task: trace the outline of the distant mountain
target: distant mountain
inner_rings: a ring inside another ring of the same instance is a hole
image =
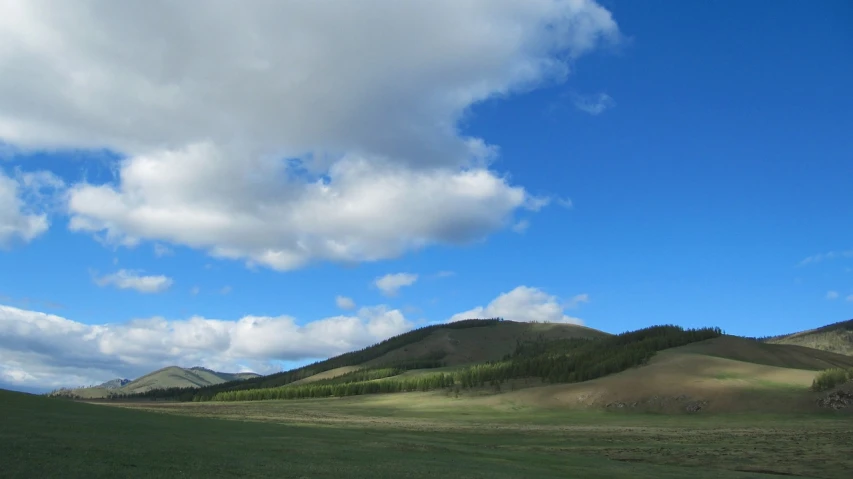
[[[234,381],[239,381],[259,377],[254,373],[227,373],[214,371],[203,367],[182,368],[175,366],[171,366],[153,372],[131,381],[127,379],[114,379],[97,386],[84,388],[54,390],[50,395],[76,397],[88,399],[104,398],[112,394],[133,394],[142,393],[154,389],[179,388],[195,388],[214,385]]]
[[[853,320],[847,320],[822,327],[814,329],[781,336],[766,338],[762,338],[762,341],[774,344],[780,344],[797,345],[846,355],[853,356]]]

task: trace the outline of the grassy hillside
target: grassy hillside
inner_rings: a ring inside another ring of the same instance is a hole
[[[363,366],[345,366],[322,372],[299,380],[292,381],[291,385],[295,385],[308,384],[338,377],[363,369]]]
[[[815,329],[777,337],[763,338],[763,341],[774,344],[782,344],[795,345],[827,351],[847,355],[853,356],[853,320],[850,320],[836,323]]]
[[[725,413],[739,412],[790,413],[817,412],[816,397],[809,389],[817,371],[776,367],[706,355],[666,351],[659,354],[644,367],[631,369],[612,375],[580,383],[529,388],[489,398],[489,401],[506,402],[524,406],[574,408],[611,408],[664,413],[710,412]]]
[[[550,341],[555,340],[579,338],[587,339],[602,338],[610,335],[601,331],[579,325],[547,323],[525,323],[504,321],[491,327],[469,328],[458,329],[438,328],[418,341],[387,352],[381,356],[363,363],[367,367],[381,367],[432,355],[440,356],[444,366],[451,366],[500,360],[514,351],[518,343],[540,340]]]
[[[658,351],[718,336],[722,333],[718,328],[686,330],[676,326],[657,326],[616,335],[593,338],[573,337],[557,339],[540,336],[534,341],[516,341],[515,350],[498,361],[482,362],[423,374],[416,377],[406,377],[399,361],[388,362],[384,367],[365,368],[333,378],[302,385],[290,384],[275,387],[220,391],[212,396],[196,394],[186,400],[244,401],[248,400],[292,399],[433,390],[449,388],[460,389],[481,388],[487,384],[499,391],[507,381],[526,378],[535,378],[549,382],[579,382],[604,376],[643,364]]]
[[[495,319],[475,319],[424,327],[393,337],[361,350],[351,352],[293,370],[238,382],[226,383],[202,388],[198,391],[185,390],[164,392],[164,397],[200,397],[209,399],[221,392],[278,387],[298,382],[307,383],[340,375],[358,368],[368,367],[373,368],[396,367],[407,369],[416,369],[442,367],[447,365],[497,360],[512,353],[520,340],[534,339],[597,338],[610,335],[587,327],[568,324],[542,324],[520,323]]]
[[[819,370],[853,367],[853,357],[795,345],[769,344],[758,340],[722,335],[718,328],[687,330],[674,326],[659,326],[613,335],[574,325],[517,323],[499,320],[470,320],[464,322],[428,327],[386,340],[374,346],[280,374],[198,388],[177,386],[167,390],[142,389],[141,397],[178,399],[184,401],[229,401],[339,397],[368,394],[439,390],[461,392],[488,389],[498,392],[558,383],[580,383],[585,385],[563,389],[569,393],[590,389],[577,395],[580,403],[605,407],[622,402],[648,409],[683,411],[749,409],[755,404],[780,404],[780,409],[811,410],[816,400],[806,392]],[[532,391],[533,396],[549,392]]]
[[[222,373],[199,367],[187,368],[182,368],[175,366],[170,366],[153,372],[132,381],[120,387],[107,387],[103,385],[89,388],[66,389],[55,391],[50,395],[78,397],[84,399],[106,398],[112,395],[127,395],[138,394],[157,389],[182,388],[197,388],[258,377],[256,373]]]
[[[742,361],[779,367],[810,370],[819,370],[837,367],[853,367],[853,358],[845,355],[797,345],[779,344],[771,344],[750,339],[731,336],[722,337],[682,347],[679,351],[722,357]]]
[[[518,343],[515,352],[503,361],[426,370],[406,371],[396,368],[361,368],[308,383],[219,393],[211,399],[219,401],[320,398],[325,397],[415,391],[443,391],[456,397],[511,392],[507,395],[495,395],[497,401],[513,401],[538,406],[621,408],[627,407],[656,412],[741,411],[817,412],[817,396],[809,389],[818,371],[833,367],[849,367],[853,362],[851,357],[798,346],[764,344],[756,340],[720,335],[718,329],[686,330],[672,326],[662,326],[596,339],[541,340]],[[541,387],[549,383],[573,383],[569,386]]]
[[[853,364],[853,358],[823,351],[795,346],[765,344],[754,340],[730,336],[715,338],[661,351],[644,366],[581,383],[530,388],[488,398],[487,402],[508,403],[533,407],[586,408],[611,408],[663,413],[708,412],[730,413],[734,412],[811,413],[821,411],[816,401],[823,395],[810,390],[812,382],[820,370],[836,365],[841,366]]]
[[[698,479],[757,479],[770,473],[829,479],[846,479],[853,464],[848,439],[851,422],[842,417],[806,416],[752,416],[695,418],[688,416],[639,415],[492,406],[478,400],[454,399],[430,393],[358,397],[336,400],[286,401],[243,403],[109,403],[126,407],[100,406],[0,391],[0,461],[3,478],[60,477],[136,477],[155,478],[206,477],[415,478],[554,478],[577,477],[593,479],[671,479],[687,477]],[[125,408],[144,407],[157,413]]]

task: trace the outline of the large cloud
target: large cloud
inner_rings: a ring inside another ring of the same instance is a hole
[[[73,229],[106,233],[109,240],[131,244],[143,239],[183,244],[279,269],[294,269],[314,259],[359,261],[389,258],[428,244],[470,242],[508,225],[515,210],[543,204],[490,168],[497,148],[459,133],[458,122],[471,105],[491,97],[523,91],[545,82],[564,79],[572,59],[619,35],[609,12],[590,0],[298,2],[257,1],[248,6],[221,0],[151,1],[90,0],[73,3],[32,0],[3,0],[0,9],[0,139],[21,148],[107,148],[124,154],[117,185],[77,185],[68,196]]]
[[[380,167],[364,159],[346,158],[334,163],[328,174],[329,180],[305,184],[280,178],[273,164],[248,168],[219,156],[213,144],[195,145],[183,151],[136,157],[124,164],[121,187],[80,185],[72,190],[69,204],[74,215],[71,225],[73,229],[95,231],[106,230],[111,237],[135,244],[139,238],[155,238],[209,249],[216,257],[243,258],[281,270],[295,269],[314,257],[342,261],[376,260],[397,256],[406,250],[439,241],[455,243],[473,240],[503,225],[508,214],[525,203],[526,193],[483,169],[459,172],[445,170],[419,171],[392,166]]]
[[[583,324],[581,319],[564,314],[564,306],[560,304],[557,297],[546,293],[540,289],[526,286],[519,286],[514,289],[500,295],[484,307],[479,306],[467,311],[453,315],[448,322],[452,322],[475,318],[487,318],[500,317],[507,320],[523,322],[543,322],[560,323]],[[573,307],[579,303],[588,301],[588,295],[578,295],[569,302],[568,306]]]
[[[50,314],[0,305],[0,382],[22,387],[55,387],[93,384],[120,376],[133,378],[168,365],[192,366],[199,365],[222,371],[251,370],[262,374],[278,371],[278,361],[295,361],[329,357],[364,347],[412,329],[415,325],[404,317],[401,311],[383,306],[363,307],[353,314],[336,316],[300,324],[290,316],[247,316],[233,321],[205,318],[196,316],[181,320],[169,320],[157,317],[110,324],[88,325]],[[566,315],[557,298],[536,288],[521,286],[500,295],[489,304],[453,316],[450,321],[475,318],[500,317],[515,321],[559,322],[581,324],[581,320]],[[582,294],[569,302],[569,306],[581,302]]]
[[[247,316],[235,321],[227,321],[197,317],[172,321],[161,318],[140,319],[118,324],[87,325],[53,315],[0,305],[0,381],[23,386],[53,387],[92,384],[116,377],[135,377],[161,367],[176,364],[184,366],[200,365],[219,370],[232,371],[245,369],[267,374],[276,370],[275,360],[301,360],[326,357],[361,348],[410,329],[414,326],[397,310],[390,310],[383,306],[360,309],[356,315],[331,317],[299,325],[289,316],[269,317]]]

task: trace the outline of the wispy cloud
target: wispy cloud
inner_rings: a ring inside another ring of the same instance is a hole
[[[99,277],[94,274],[94,280],[97,285],[102,286],[113,286],[119,289],[131,289],[143,293],[157,293],[162,292],[168,289],[172,286],[174,280],[164,275],[142,275],[140,271],[122,269],[114,273]]]
[[[25,297],[17,298],[4,294],[0,293],[0,302],[4,302],[8,304],[16,304],[21,305],[24,307],[40,307],[50,309],[63,309],[67,307],[64,304],[44,299]]]
[[[43,177],[22,175],[18,178],[7,177],[0,169],[0,250],[10,249],[14,244],[27,243],[46,232],[50,225],[47,212],[42,211],[37,212],[33,209],[42,209],[39,190]],[[36,204],[40,208],[35,208]]]
[[[525,219],[519,221],[512,226],[512,230],[516,233],[522,234],[522,233],[526,232],[530,225],[529,221]]]
[[[574,207],[573,202],[570,198],[558,198],[556,201],[558,205],[562,207],[567,209],[571,209]]]
[[[574,296],[566,302],[565,307],[568,308],[577,308],[580,304],[589,303],[590,297],[588,293],[583,293]]]
[[[335,300],[338,308],[345,310],[352,310],[356,308],[356,304],[353,299],[345,296],[337,296]]]
[[[573,94],[572,99],[574,106],[580,110],[592,115],[596,116],[601,114],[607,110],[616,106],[615,100],[612,97],[605,93],[600,93],[596,95],[587,95]]]
[[[550,204],[553,198],[546,196],[529,196],[525,202],[524,207],[529,210],[534,212],[539,211]]]
[[[453,271],[445,270],[436,273],[431,277],[436,278],[445,278],[454,276],[457,274]]]
[[[219,290],[219,292],[220,294],[225,295],[230,294],[233,290],[233,288],[231,286],[227,285],[223,287]]]
[[[828,291],[825,296],[826,299],[831,300],[837,299],[839,297],[839,293],[836,291]]]
[[[807,257],[798,263],[798,266],[802,266],[819,263],[823,261],[844,258],[853,258],[853,250],[846,250],[844,251],[832,251],[825,253],[818,254]]]
[[[402,273],[397,273],[395,274],[388,274],[375,280],[374,285],[381,290],[382,293],[387,296],[395,296],[398,292],[400,288],[412,285],[418,280],[418,274]]]
[[[153,247],[154,253],[156,257],[162,257],[172,255],[173,251],[168,247],[164,245],[159,243],[155,243]]]

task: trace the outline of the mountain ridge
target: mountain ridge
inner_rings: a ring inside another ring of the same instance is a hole
[[[802,346],[846,355],[853,356],[853,319],[837,322],[820,327],[784,335],[762,338],[760,338],[761,341],[772,344],[785,344]]]
[[[166,367],[153,371],[133,380],[117,378],[93,387],[69,388],[63,388],[53,391],[47,395],[54,396],[76,397],[83,399],[96,399],[119,395],[140,394],[155,389],[182,388],[198,388],[228,382],[245,380],[260,376],[252,372],[234,373],[219,372],[199,366],[184,368],[177,366],[166,366]]]
[[[585,401],[587,406],[665,408],[680,407],[692,412],[705,408],[743,410],[765,403],[777,408],[815,406],[809,386],[819,371],[834,368],[853,368],[853,357],[795,344],[774,344],[763,338],[748,338],[724,334],[719,328],[686,329],[672,325],[653,326],[615,335],[583,326],[558,323],[523,323],[494,318],[428,326],[399,335],[367,347],[288,371],[227,381],[230,376],[221,372],[216,383],[207,384],[208,369],[167,367],[138,378],[121,393],[134,398],[167,399],[183,401],[290,399],[422,391],[456,390],[456,394],[499,394],[522,389],[530,392],[514,394],[520,398],[534,398],[551,391],[559,398],[579,392],[578,397],[599,398]],[[844,322],[789,335],[793,336],[838,330]],[[159,378],[161,386],[175,375],[183,381],[162,389],[152,384],[152,378]],[[553,399],[546,404],[576,404],[575,400]]]

